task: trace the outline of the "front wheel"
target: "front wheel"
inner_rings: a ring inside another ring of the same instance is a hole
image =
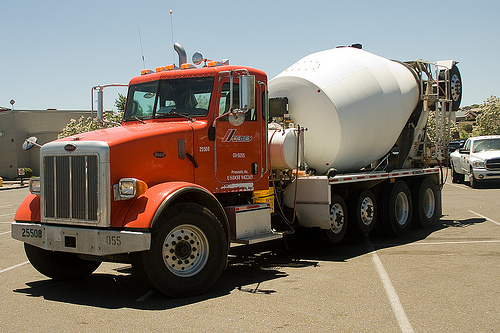
[[[227,259],[228,245],[222,225],[212,212],[198,204],[187,203],[183,204],[177,204],[169,208],[168,212],[157,229],[153,229],[151,249],[142,253],[142,266],[145,274],[155,289],[168,296],[177,297],[191,296],[205,292],[218,278],[225,267]]]
[[[469,177],[470,187],[473,188],[478,188],[479,186],[478,181],[475,177],[474,172],[473,174],[473,169],[471,168],[469,173]]]
[[[24,244],[25,252],[30,262],[35,269],[44,275],[55,280],[76,280],[85,278],[91,274],[100,266],[101,262],[97,261],[91,261],[82,259],[76,254],[50,251],[25,243]]]

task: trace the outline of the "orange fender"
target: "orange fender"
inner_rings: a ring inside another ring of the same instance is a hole
[[[41,221],[40,216],[40,197],[36,195],[30,193],[23,201],[19,207],[15,215],[14,220],[17,221],[24,221],[39,222]]]
[[[222,206],[211,192],[201,186],[192,183],[180,182],[169,182],[156,185],[150,188],[143,194],[136,198],[132,204],[125,217],[123,223],[125,228],[149,228],[153,227],[160,217],[163,211],[174,201],[178,200],[198,203],[210,209],[217,217],[229,236],[229,224],[226,215]]]

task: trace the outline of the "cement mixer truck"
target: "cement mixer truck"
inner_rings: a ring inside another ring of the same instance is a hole
[[[455,61],[430,62],[421,60],[405,62],[392,61],[362,50],[359,45],[331,49],[306,56],[269,81],[263,71],[222,61],[206,59],[198,51],[190,64],[182,47],[176,43],[180,66],[171,65],[145,71],[130,81],[122,126],[75,135],[44,144],[40,151],[41,175],[30,182],[30,192],[17,211],[12,228],[12,237],[23,242],[28,259],[39,272],[55,280],[75,280],[91,274],[104,261],[131,263],[135,273],[147,286],[168,296],[179,297],[203,293],[214,283],[226,266],[231,247],[280,239],[304,228],[313,228],[324,241],[336,243],[342,241],[346,232],[368,234],[375,231],[396,236],[404,235],[412,225],[425,229],[441,215],[442,166],[447,157],[446,138],[451,113],[458,108],[461,97],[461,78]],[[427,133],[431,130],[435,133],[432,141]],[[428,121],[431,114],[434,122],[431,128]]]

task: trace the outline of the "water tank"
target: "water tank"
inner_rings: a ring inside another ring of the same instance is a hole
[[[301,126],[307,128],[305,135],[305,160],[309,167],[315,169],[320,173],[326,173],[328,169],[334,168],[341,172],[355,171],[370,164],[390,151],[418,102],[419,96],[419,85],[411,70],[402,64],[370,53],[357,48],[343,47],[315,53],[303,58],[269,81],[269,97],[288,97],[290,117]]]

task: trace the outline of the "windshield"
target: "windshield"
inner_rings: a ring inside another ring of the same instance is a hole
[[[213,77],[173,79],[149,82],[134,85],[130,86],[128,95],[129,97],[124,116],[124,120],[160,118],[170,117],[197,116],[205,116],[208,114],[209,106],[213,84]]]
[[[483,151],[500,150],[500,138],[496,138],[494,139],[487,139],[475,140],[473,146],[473,153],[475,153]]]

